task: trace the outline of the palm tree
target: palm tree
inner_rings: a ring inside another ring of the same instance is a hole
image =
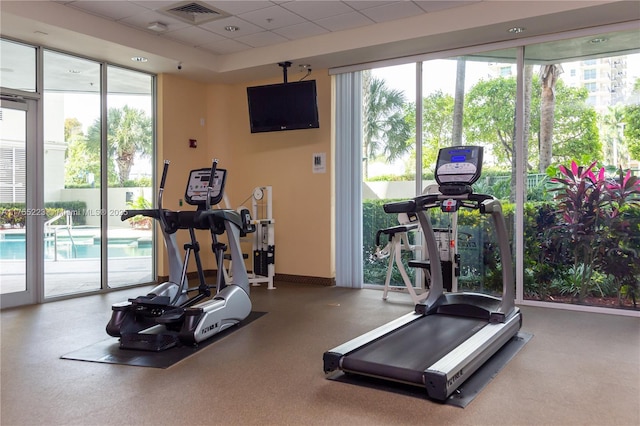
[[[618,167],[622,165],[620,159],[625,158],[626,148],[623,144],[624,141],[622,137],[621,130],[624,125],[624,107],[620,105],[609,106],[607,113],[599,117],[601,121],[599,127],[603,140],[606,144],[605,149],[605,161],[610,165]]]
[[[524,97],[523,120],[523,144],[524,162],[525,166],[522,172],[525,178],[531,168],[529,165],[527,155],[529,148],[529,138],[531,123],[532,88],[533,84],[533,65],[528,64],[524,66]],[[513,142],[511,168],[512,169],[511,178],[511,184],[510,201],[515,203],[517,194],[516,187],[517,180],[516,169],[517,156],[516,141],[516,116],[514,112],[514,119]]]
[[[453,121],[452,136],[452,145],[457,146],[462,145],[463,112],[464,110],[464,96],[466,69],[466,60],[463,58],[458,58],[457,63],[456,76],[455,97]]]
[[[385,154],[389,162],[398,158],[410,149],[411,126],[407,120],[406,99],[403,91],[387,88],[385,80],[373,77],[368,70],[363,76],[363,128],[364,179],[368,179],[368,170],[369,160],[376,158],[380,154]]]
[[[549,64],[541,67],[540,74],[541,85],[540,118],[539,147],[539,169],[540,173],[545,173],[547,168],[551,165],[552,159],[552,143],[554,123],[555,105],[555,86],[558,80],[559,76],[563,71],[561,65],[557,64]]]
[[[148,157],[152,154],[152,123],[143,110],[134,109],[126,105],[122,109],[114,108],[108,109],[107,140],[107,150],[109,157],[117,167],[117,183],[122,186],[129,178],[130,172],[135,160],[135,156]],[[88,145],[100,146],[100,123],[99,118],[88,130]]]

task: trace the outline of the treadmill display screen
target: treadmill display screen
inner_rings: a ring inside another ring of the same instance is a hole
[[[439,151],[436,167],[436,181],[440,184],[451,184],[470,185],[474,183],[480,176],[482,164],[482,155],[483,151],[482,147],[476,146],[464,146],[466,147],[444,148]]]

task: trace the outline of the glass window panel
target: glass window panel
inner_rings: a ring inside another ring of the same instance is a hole
[[[363,176],[362,190],[363,206],[363,275],[365,284],[384,285],[389,258],[384,255],[385,246],[389,242],[383,234],[379,240],[380,246],[376,246],[376,233],[380,230],[399,224],[397,215],[386,214],[382,207],[385,202],[414,197],[416,192],[415,173],[415,119],[416,67],[414,63],[363,71]],[[404,281],[395,267],[390,279],[390,284],[404,286]],[[410,253],[404,257],[404,262],[413,257]],[[414,239],[413,235],[407,235],[412,243]],[[412,281],[413,272],[408,270]]]
[[[489,194],[501,200],[509,224],[513,224],[512,182],[512,170],[515,134],[514,134],[516,87],[515,49],[509,49],[450,59],[423,62],[423,140],[422,157],[424,186],[435,185],[434,167],[440,148],[455,145],[479,145],[484,147],[484,156],[482,177],[474,186],[474,192]],[[446,287],[500,294],[502,290],[502,277],[499,254],[495,249],[497,243],[492,222],[489,218],[467,209],[461,209],[457,214],[457,242],[443,265],[443,269],[452,269],[454,253],[460,254],[459,267],[460,275],[451,274],[450,283],[444,283]],[[434,227],[454,230],[453,215],[435,211],[432,215]],[[513,242],[512,225],[509,237]]]
[[[48,218],[45,224],[44,247],[45,269],[44,284],[45,298],[86,291],[101,289],[101,222],[103,215],[100,194],[101,171],[100,166],[100,63],[50,51],[44,51],[44,92],[43,96],[44,112],[44,200]]]
[[[108,149],[109,157],[107,161],[109,169],[108,188],[108,282],[110,287],[116,287],[153,282],[153,223],[151,217],[137,216],[123,223],[120,218],[122,210],[152,208],[155,197],[152,186],[153,166],[153,77],[149,75],[109,65],[107,69]]]
[[[527,46],[524,54],[535,68],[534,93],[540,93],[539,107],[541,119],[532,121],[531,138],[540,142],[540,150],[530,153],[529,162],[553,177],[566,178],[565,182],[550,182],[529,192],[525,207],[524,294],[527,299],[610,307],[626,309],[635,306],[639,295],[640,259],[640,206],[632,201],[640,188],[629,184],[634,178],[627,179],[626,192],[615,189],[625,182],[625,174],[638,176],[640,164],[640,33],[636,30]],[[576,74],[584,77],[581,82],[565,70],[578,70]],[[554,96],[545,95],[545,90],[552,90]]]
[[[36,92],[36,48],[4,39],[0,39],[0,85],[6,88],[31,92]]]

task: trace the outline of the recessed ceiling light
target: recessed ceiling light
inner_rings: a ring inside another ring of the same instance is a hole
[[[231,32],[235,32],[239,30],[239,27],[229,25],[231,26],[225,26],[225,30]]]
[[[594,44],[598,44],[606,42],[608,39],[603,37],[599,37],[590,40],[589,43]]]
[[[152,22],[146,27],[150,30],[157,32],[163,32],[167,30],[168,28],[168,26],[167,25],[160,22]]]
[[[523,27],[513,27],[506,30],[510,33],[514,34],[518,34],[523,32],[527,29]]]
[[[130,59],[135,62],[146,62],[149,60],[145,57],[137,56],[133,57]]]

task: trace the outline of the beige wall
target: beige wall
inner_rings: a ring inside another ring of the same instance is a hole
[[[163,74],[158,77],[157,115],[158,121],[157,143],[158,143],[156,168],[159,182],[164,160],[170,160],[170,166],[163,196],[163,207],[174,210],[191,209],[188,205],[179,206],[179,200],[183,200],[188,173],[192,169],[211,166],[211,159],[208,148],[207,103],[207,85],[184,79],[174,75]],[[157,257],[158,261],[158,276],[169,276],[168,264],[163,245],[158,243]],[[210,238],[207,233],[199,231],[197,237],[203,250],[210,250]],[[177,238],[180,249],[188,240],[188,232],[178,231]],[[214,269],[215,263],[211,256],[203,256],[203,268]],[[197,139],[199,147],[195,149],[189,147],[189,139]],[[192,260],[189,271],[195,270],[195,264]]]
[[[179,209],[178,202],[183,196],[188,170],[209,166],[212,158],[219,158],[221,167],[228,170],[226,192],[233,207],[251,204],[247,199],[255,187],[271,185],[273,189],[273,213],[275,220],[276,274],[329,278],[335,277],[332,242],[332,205],[331,80],[326,71],[314,71],[312,78],[317,82],[320,129],[314,129],[254,134],[250,133],[246,93],[246,86],[280,82],[275,80],[267,80],[235,85],[207,85],[168,75],[158,77],[158,171],[164,159],[171,160],[170,172],[164,196],[164,206],[171,209]],[[326,173],[312,173],[313,153],[325,153],[328,162]],[[168,273],[164,251],[160,249],[158,274],[165,277]],[[203,250],[208,250],[210,237],[200,232],[199,237]],[[204,268],[213,270],[216,266],[210,255],[205,257]],[[188,147],[189,138],[198,140],[198,148],[194,149]],[[183,236],[179,240],[180,244],[187,240]]]

